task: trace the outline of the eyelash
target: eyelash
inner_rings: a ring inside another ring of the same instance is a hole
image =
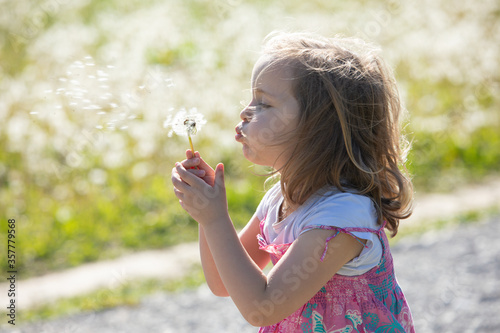
[[[261,109],[266,109],[271,107],[270,105],[262,103],[259,103],[259,104],[251,106],[248,106],[245,108],[251,112],[247,113],[246,114],[246,118],[249,120],[253,119],[254,115],[254,113],[259,111]]]
[[[265,109],[269,108],[271,106],[263,103],[260,103],[255,106],[249,106],[248,108],[252,110],[253,111],[257,110],[258,108]]]

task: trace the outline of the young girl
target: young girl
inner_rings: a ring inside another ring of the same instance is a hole
[[[414,332],[410,310],[395,277],[393,263],[384,228],[396,235],[399,221],[411,215],[412,184],[399,167],[405,159],[400,142],[398,117],[402,110],[395,82],[390,72],[373,50],[363,50],[363,43],[342,39],[328,39],[310,35],[281,33],[268,38],[261,56],[254,67],[251,80],[252,101],[240,114],[241,121],[236,127],[236,141],[241,143],[244,156],[253,163],[272,167],[281,180],[265,194],[254,215],[244,229],[237,235],[228,213],[222,163],[213,170],[198,154],[187,150],[187,159],[175,165],[171,175],[175,193],[181,205],[199,224],[199,238],[202,264],[207,282],[213,293],[219,296],[230,296],[246,320],[254,326],[262,326],[258,332]],[[275,265],[266,276],[262,270],[270,261]]]

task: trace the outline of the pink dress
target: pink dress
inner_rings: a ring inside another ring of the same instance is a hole
[[[380,332],[395,333],[404,332],[409,333],[414,332],[413,321],[409,307],[395,277],[392,258],[383,225],[378,230],[367,228],[342,228],[320,225],[307,226],[307,230],[319,228],[337,231],[333,236],[327,239],[322,259],[323,260],[329,241],[341,232],[349,234],[353,232],[372,232],[377,234],[382,244],[383,254],[379,264],[364,274],[353,276],[334,275],[321,290],[300,308],[288,317],[273,325],[260,328],[259,332],[280,332],[284,333],[301,332],[345,333],[352,332]],[[269,244],[263,236],[263,220],[261,226],[261,233],[258,237],[260,249],[269,253],[273,264],[277,263],[287,250],[291,244]]]

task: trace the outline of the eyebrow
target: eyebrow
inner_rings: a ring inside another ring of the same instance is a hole
[[[260,93],[268,96],[273,99],[275,99],[278,97],[260,88],[252,88],[253,93]]]

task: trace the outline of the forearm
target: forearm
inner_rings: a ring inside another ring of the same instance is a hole
[[[221,280],[227,291],[244,317],[250,322],[255,315],[266,296],[267,279],[263,272],[251,258],[243,247],[230,219],[226,219],[212,223],[208,226],[203,227],[205,237]]]
[[[213,286],[220,286],[217,277],[217,272],[226,291],[233,300],[243,316],[253,325],[256,321],[251,318],[256,318],[263,302],[267,300],[267,279],[258,265],[265,265],[269,260],[268,255],[263,256],[256,247],[256,239],[247,239],[252,233],[254,238],[258,231],[258,219],[252,218],[251,233],[247,230],[244,243],[252,248],[252,256],[248,253],[237,234],[229,217],[224,182],[224,172],[222,164],[218,164],[215,171],[215,176],[212,184],[203,180],[187,171],[183,165],[177,162],[172,171],[172,182],[174,186],[174,192],[179,199],[181,205],[203,228],[200,239],[200,244],[206,271]]]
[[[205,278],[210,289],[214,295],[224,297],[229,296],[229,295],[221,279],[215,263],[211,252],[207,243],[204,231],[202,226],[200,224],[199,229],[199,239],[200,255],[202,266],[204,272]]]

